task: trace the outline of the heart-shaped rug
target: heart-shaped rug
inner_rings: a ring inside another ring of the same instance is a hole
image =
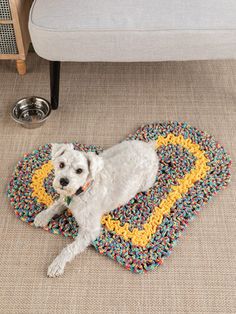
[[[219,190],[228,184],[230,177],[230,169],[231,161],[229,156],[221,145],[211,136],[185,123],[173,122],[152,123],[141,127],[133,135],[129,135],[127,140],[156,141],[156,150],[160,160],[159,170],[154,186],[146,192],[139,193],[126,204],[103,216],[101,221],[102,229],[100,235],[93,243],[96,250],[101,254],[107,255],[133,272],[140,273],[150,270],[161,264],[164,257],[169,255],[178,238],[188,223],[199,211],[206,202]],[[24,155],[23,159],[18,162],[8,188],[8,195],[16,215],[22,220],[32,225],[36,214],[48,207],[57,196],[52,186],[54,174],[51,158],[51,144],[46,144],[31,153]],[[66,210],[63,214],[54,217],[44,229],[56,234],[73,237],[77,235],[79,227],[70,212]],[[79,150],[101,153],[102,149],[93,145],[87,146],[74,142],[74,147]]]

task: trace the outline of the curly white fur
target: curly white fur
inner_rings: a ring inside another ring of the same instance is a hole
[[[126,203],[139,192],[148,190],[154,184],[158,169],[159,162],[157,154],[155,150],[154,142],[147,143],[135,140],[133,141],[124,141],[106,150],[99,155],[91,152],[87,153],[74,150],[72,144],[52,144],[52,160],[55,170],[55,177],[53,185],[56,190],[60,195],[60,198],[56,201],[47,210],[43,211],[37,215],[34,222],[35,226],[40,227],[47,225],[51,218],[56,214],[60,214],[67,207],[65,203],[65,196],[73,197],[69,207],[79,226],[79,232],[74,242],[65,247],[48,268],[48,277],[54,277],[63,274],[66,263],[71,261],[76,255],[84,251],[99,235],[101,226],[100,221],[103,214],[111,211],[121,205]],[[78,195],[74,193],[87,182],[91,182],[90,187],[85,191]],[[59,183],[62,178],[67,179],[67,185],[63,186]]]

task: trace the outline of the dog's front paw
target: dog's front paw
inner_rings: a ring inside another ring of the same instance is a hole
[[[45,227],[48,223],[50,220],[50,218],[46,212],[47,211],[43,211],[41,212],[35,217],[34,221],[34,225],[37,227]]]
[[[64,266],[60,261],[60,259],[58,259],[58,256],[51,264],[48,269],[47,276],[53,278],[53,277],[57,277],[61,276],[64,272]]]

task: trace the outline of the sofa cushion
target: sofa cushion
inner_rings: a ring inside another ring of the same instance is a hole
[[[175,46],[177,50],[176,59],[205,58],[234,57],[233,50],[236,46],[228,47],[231,41],[235,43],[236,19],[236,0],[199,0],[195,1],[183,0],[115,0],[82,0],[71,0],[67,2],[63,0],[35,0],[31,10],[29,24],[32,41],[38,54],[48,59],[75,61],[129,61],[170,60],[175,59],[172,51]],[[186,54],[180,51],[181,47],[186,49]],[[202,53],[206,44],[206,54]],[[191,57],[195,49],[196,53]],[[225,50],[230,48],[229,53]],[[199,39],[199,43],[194,42]],[[201,53],[197,52],[200,48]]]
[[[31,17],[32,23],[39,27],[47,29],[62,31],[97,30],[151,30],[202,30],[206,29],[210,30],[229,29],[236,28],[236,0],[199,0],[195,1],[183,0],[115,0],[85,0],[70,0],[68,3],[63,0],[51,0],[47,2],[44,0],[36,0],[32,12]]]

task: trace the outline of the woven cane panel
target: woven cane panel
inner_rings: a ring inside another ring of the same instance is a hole
[[[9,0],[0,0],[0,19],[9,20],[11,19],[11,13],[10,9]]]
[[[18,54],[18,52],[15,35],[13,25],[11,24],[0,24],[0,54]]]

